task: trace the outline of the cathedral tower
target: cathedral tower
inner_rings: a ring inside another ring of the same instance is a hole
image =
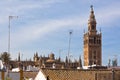
[[[102,38],[101,40],[102,36],[101,32],[99,33],[97,32],[96,27],[97,22],[96,21],[94,13],[93,6],[91,6],[90,17],[89,15],[88,26],[88,32],[84,33],[84,66],[97,65],[102,65]]]

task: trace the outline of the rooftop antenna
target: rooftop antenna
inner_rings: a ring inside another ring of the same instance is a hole
[[[69,39],[68,52],[68,63],[69,65],[70,53],[71,41],[71,36],[73,32],[71,29],[69,32]]]
[[[14,18],[18,18],[18,16],[9,16],[9,21],[8,30],[9,28],[8,33],[8,52],[10,55],[10,36],[11,38],[10,32],[11,24],[11,20]]]
[[[10,32],[11,24],[11,20],[14,18],[18,18],[18,16],[9,16],[8,19],[9,19],[8,32],[8,52],[10,55]],[[8,74],[7,75],[9,78],[9,63],[8,61],[7,68],[8,66],[7,70]]]

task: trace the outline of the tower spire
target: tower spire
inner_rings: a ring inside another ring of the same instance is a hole
[[[95,23],[96,25],[96,21],[93,8],[93,5],[91,5],[90,8],[91,8],[90,15],[88,22],[89,23]]]
[[[90,6],[91,9],[89,18],[88,23],[88,31],[92,34],[96,34],[97,30],[96,29],[96,21],[93,8],[93,5]]]
[[[93,11],[93,5],[89,6],[91,7],[91,11]]]

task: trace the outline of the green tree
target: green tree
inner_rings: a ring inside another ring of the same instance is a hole
[[[11,58],[10,59],[10,54],[6,52],[3,52],[0,56],[0,57],[3,61],[4,62],[5,62],[6,66],[8,64]]]

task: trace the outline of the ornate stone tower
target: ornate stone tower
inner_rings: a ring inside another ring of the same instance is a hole
[[[93,6],[91,6],[90,16],[88,22],[88,32],[84,33],[84,66],[97,65],[102,65],[102,41],[101,36],[102,38],[101,30],[99,34],[96,29],[96,23],[97,25],[94,13]]]

